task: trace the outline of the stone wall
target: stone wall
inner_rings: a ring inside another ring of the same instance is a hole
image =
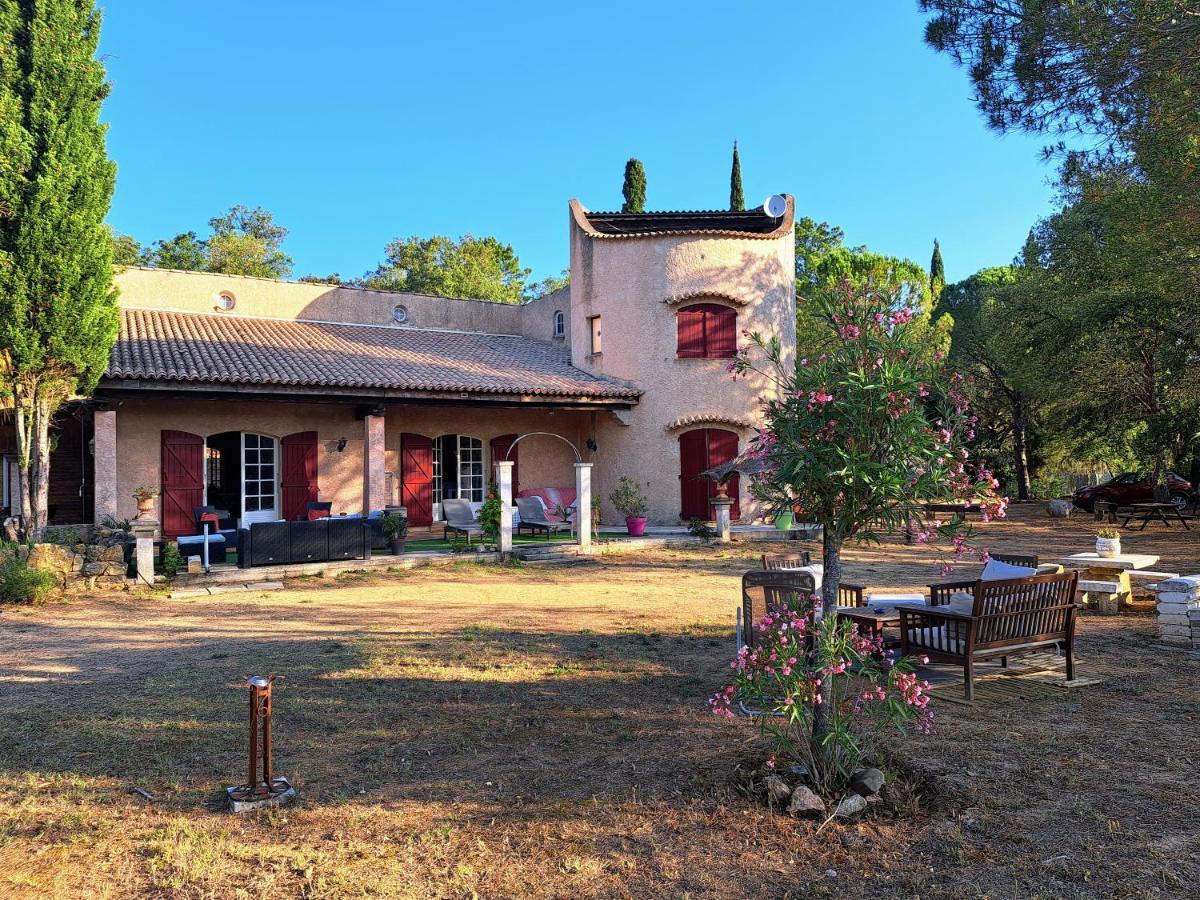
[[[26,556],[30,567],[51,572],[58,578],[61,586],[65,588],[80,586],[90,589],[104,588],[123,589],[126,583],[127,567],[124,547],[130,537],[127,533],[97,525],[92,531],[87,543],[81,542],[75,544],[39,543],[28,548],[19,546],[18,552]]]
[[[1200,650],[1200,574],[1169,579],[1157,585],[1157,609],[1160,639],[1165,643],[1176,644]]]

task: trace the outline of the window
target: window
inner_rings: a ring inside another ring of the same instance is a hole
[[[562,339],[565,335],[565,316],[563,311],[559,310],[554,312],[553,321],[553,337]]]
[[[446,499],[463,499],[473,503],[483,503],[485,490],[482,440],[468,436],[448,434],[436,438],[433,443],[433,503],[440,503]]]
[[[236,297],[231,291],[220,291],[215,298],[215,307],[221,311],[229,311],[234,309],[236,305]]]
[[[221,452],[219,448],[208,446],[205,451],[206,455],[206,484],[208,488],[220,489],[222,478]]]
[[[601,316],[593,316],[588,319],[590,327],[591,342],[590,349],[590,354],[599,354],[602,352],[601,333]]]
[[[701,358],[714,359],[735,357],[737,352],[736,341],[736,310],[716,304],[705,303],[684,307],[677,313],[677,355],[681,358]]]
[[[246,513],[265,512],[274,512],[276,503],[276,495],[275,440],[270,437],[252,434],[244,434],[244,495],[245,509]]]
[[[396,305],[393,310],[392,319],[397,324],[405,324],[409,319],[409,312],[404,305]]]

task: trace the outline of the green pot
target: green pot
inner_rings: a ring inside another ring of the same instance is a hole
[[[774,522],[776,529],[783,531],[790,531],[794,525],[794,514],[790,511],[778,513],[775,517]]]

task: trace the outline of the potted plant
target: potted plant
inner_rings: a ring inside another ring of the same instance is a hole
[[[1110,528],[1103,528],[1098,531],[1096,541],[1096,553],[1103,558],[1115,558],[1121,554],[1120,532],[1116,529]]]
[[[774,524],[777,529],[781,531],[790,531],[794,525],[794,514],[791,508],[778,510],[774,517]]]
[[[617,488],[610,493],[609,498],[619,513],[625,517],[629,536],[644,536],[646,520],[645,514],[649,506],[638,482],[628,476],[621,476]]]
[[[131,494],[138,504],[138,513],[137,518],[145,520],[153,518],[154,510],[154,502],[158,495],[158,491],[148,487],[140,486]]]
[[[390,512],[384,512],[381,518],[381,525],[385,538],[389,545],[392,555],[400,555],[404,552],[408,530],[408,521],[406,516]]]

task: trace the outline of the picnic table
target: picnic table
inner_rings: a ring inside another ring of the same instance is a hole
[[[1186,531],[1191,529],[1180,509],[1175,504],[1164,502],[1141,502],[1130,504],[1128,510],[1124,513],[1125,517],[1122,527],[1128,527],[1130,523],[1140,515],[1141,527],[1137,530],[1144,531],[1148,523],[1154,519],[1162,521],[1168,528],[1172,527],[1169,516],[1176,518]]]
[[[1101,613],[1116,614],[1124,602],[1132,597],[1132,589],[1128,571],[1147,569],[1157,564],[1161,557],[1151,554],[1120,554],[1114,557],[1102,557],[1095,552],[1073,554],[1062,558],[1058,562],[1065,567],[1081,570],[1077,590],[1077,601],[1086,606],[1095,606]]]

